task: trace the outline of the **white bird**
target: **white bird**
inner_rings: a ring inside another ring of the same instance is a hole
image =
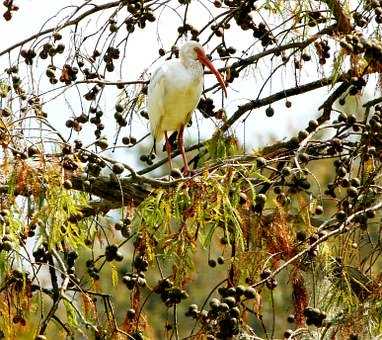
[[[207,57],[202,46],[195,41],[191,41],[184,44],[179,51],[179,59],[168,60],[157,69],[152,76],[148,88],[147,106],[151,129],[151,132],[154,138],[154,147],[156,142],[162,140],[164,135],[166,142],[166,149],[168,156],[170,167],[172,170],[171,155],[171,145],[168,138],[168,132],[173,131],[178,131],[178,149],[180,150],[184,163],[184,169],[185,173],[189,173],[189,168],[185,153],[183,135],[185,126],[190,119],[193,111],[196,107],[199,101],[203,87],[203,65],[207,66],[216,77],[226,96],[227,94],[225,84],[221,75],[215,68],[211,62]]]

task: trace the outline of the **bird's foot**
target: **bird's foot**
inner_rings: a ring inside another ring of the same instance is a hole
[[[186,177],[191,177],[194,173],[195,172],[191,170],[187,167],[188,168],[184,168],[183,171],[183,176]]]

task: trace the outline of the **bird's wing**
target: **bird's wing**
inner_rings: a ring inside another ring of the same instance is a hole
[[[165,73],[162,67],[159,67],[153,74],[150,81],[148,88],[148,112],[150,121],[151,131],[154,139],[162,138],[161,134],[164,133],[160,129],[161,122],[165,113],[164,110],[164,99],[166,92],[166,82]]]

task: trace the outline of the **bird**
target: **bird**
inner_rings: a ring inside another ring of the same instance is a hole
[[[151,133],[154,139],[154,152],[156,143],[164,138],[166,143],[165,146],[167,152],[170,170],[173,170],[171,159],[171,144],[169,140],[168,132],[178,131],[178,148],[182,156],[184,164],[184,174],[189,174],[190,171],[185,153],[184,142],[184,129],[199,101],[203,90],[204,73],[203,66],[207,66],[215,76],[226,97],[227,95],[226,86],[222,76],[217,70],[207,56],[201,44],[195,41],[188,41],[179,50],[179,58],[167,60],[154,71],[149,82],[147,93],[147,110],[149,118]]]

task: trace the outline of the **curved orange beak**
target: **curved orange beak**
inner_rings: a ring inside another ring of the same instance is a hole
[[[224,91],[225,97],[227,97],[227,92],[224,80],[223,79],[221,74],[216,69],[209,59],[208,59],[203,50],[202,50],[198,48],[196,51],[198,59],[203,65],[207,66],[217,79],[223,91]]]

